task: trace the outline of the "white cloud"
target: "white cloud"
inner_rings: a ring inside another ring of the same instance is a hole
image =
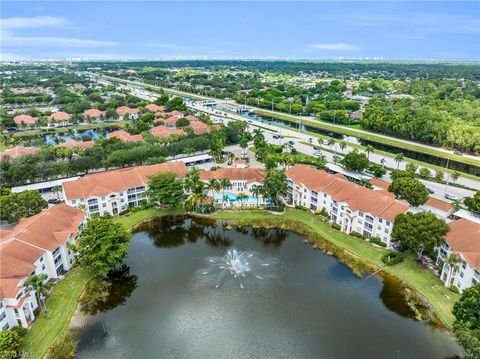
[[[116,46],[118,43],[111,41],[107,41],[62,37],[40,36],[17,36],[13,33],[9,31],[3,31],[2,33],[1,42],[2,46],[9,47],[20,47],[43,46],[70,47],[89,47],[112,46]]]
[[[5,29],[17,29],[40,28],[65,27],[70,25],[70,22],[66,19],[62,17],[48,16],[38,16],[34,17],[12,17],[8,18],[0,19],[0,26]]]
[[[360,49],[359,47],[346,43],[338,42],[340,43],[322,43],[312,44],[308,45],[309,48],[318,50],[327,51],[355,51]]]

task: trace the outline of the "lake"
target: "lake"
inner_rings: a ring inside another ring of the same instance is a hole
[[[422,359],[444,358],[462,353],[449,332],[414,320],[411,311],[397,290],[398,283],[375,276],[359,278],[345,265],[304,243],[305,238],[298,234],[280,229],[257,229],[250,227],[231,227],[221,221],[201,220],[179,216],[160,218],[143,225],[134,236],[125,262],[128,267],[116,278],[108,302],[98,306],[98,314],[83,317],[78,333],[79,345],[77,357],[83,359],[124,358],[368,358]],[[226,251],[237,250],[234,259],[225,257]]]

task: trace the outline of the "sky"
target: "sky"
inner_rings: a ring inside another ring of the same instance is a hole
[[[437,1],[357,1],[317,2],[270,1],[266,2],[240,1],[189,2],[181,1],[43,1],[3,0],[1,4],[0,43],[0,60],[75,59],[92,60],[115,59],[168,59],[173,58],[226,59],[326,59],[445,60],[480,61],[480,2]]]

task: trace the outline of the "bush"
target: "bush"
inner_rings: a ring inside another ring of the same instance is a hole
[[[306,207],[301,205],[295,205],[295,208],[298,209],[305,211],[306,211],[310,210]]]
[[[455,293],[460,293],[459,289],[455,285],[451,285],[448,289],[452,292]]]
[[[316,216],[317,215],[321,215],[320,216],[328,218],[330,217],[327,210],[324,208],[323,208],[320,210],[315,211]]]
[[[0,331],[0,358],[18,358],[21,356],[23,347],[22,333],[19,330],[13,329],[11,330],[4,330]]]
[[[341,226],[338,224],[334,222],[335,223],[332,223],[331,227],[336,230],[341,230]]]
[[[74,338],[72,334],[66,334],[58,339],[53,345],[49,348],[47,356],[48,359],[74,359],[76,351],[78,345],[78,341]]]
[[[364,235],[358,232],[354,231],[353,231],[349,233],[351,234],[350,235],[354,237],[363,239],[364,237]]]
[[[398,252],[397,252],[392,251],[382,256],[381,260],[384,264],[388,266],[392,266],[399,263],[403,261],[404,257]]]
[[[377,245],[381,245],[382,242],[380,238],[375,236],[373,237],[372,237],[369,239],[370,243],[377,244]]]
[[[276,206],[273,204],[266,206],[266,209],[273,212],[283,212],[285,208],[285,205],[282,203],[280,203],[280,204]]]

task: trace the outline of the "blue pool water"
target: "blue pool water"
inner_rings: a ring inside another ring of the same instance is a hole
[[[257,205],[257,198],[253,196],[249,196],[247,200],[246,198],[243,202],[245,204]],[[229,202],[236,202],[237,200],[237,196],[238,195],[229,193],[230,194],[224,194],[229,198]],[[223,196],[221,192],[220,193],[216,193],[214,194],[214,198],[215,200],[220,202],[223,200]],[[260,196],[259,198],[259,204],[263,203],[262,202],[262,198]]]
[[[87,130],[76,130],[71,134],[47,134],[43,136],[44,140],[47,145],[56,145],[61,142],[65,142],[76,139],[80,138],[82,140],[88,140],[86,139],[95,140],[105,138],[107,134],[107,131],[101,131],[101,132],[91,129]],[[59,141],[57,140],[62,139]]]

